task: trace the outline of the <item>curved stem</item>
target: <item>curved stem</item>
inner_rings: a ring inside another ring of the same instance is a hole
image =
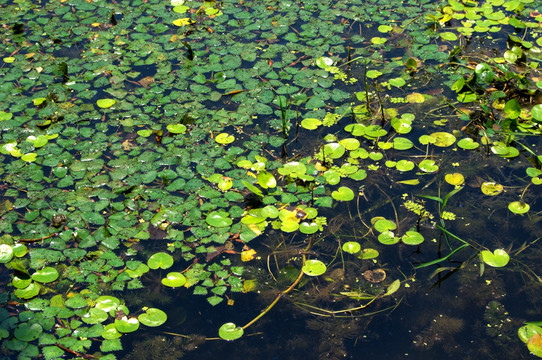
[[[288,288],[283,291],[281,291],[271,303],[257,316],[241,328],[244,330],[249,327],[256,322],[271,310],[278,302],[281,298],[295,288],[301,280],[304,274],[301,269],[297,278]],[[304,266],[306,259],[306,253],[312,245],[312,238],[309,243],[302,253],[302,263]]]

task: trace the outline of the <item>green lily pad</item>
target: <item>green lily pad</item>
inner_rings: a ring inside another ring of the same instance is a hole
[[[138,318],[139,322],[149,327],[156,327],[161,325],[167,321],[167,314],[163,311],[159,309],[155,308],[148,308],[145,312],[139,315]]]
[[[365,248],[367,249],[362,249],[358,256],[358,258],[363,259],[373,259],[378,257],[379,256],[379,252],[375,249],[369,248]]]
[[[119,319],[115,319],[114,325],[117,330],[122,333],[128,333],[136,331],[139,327],[139,321],[137,318],[133,317],[128,318],[127,316],[123,316],[123,317]]]
[[[230,226],[233,222],[228,213],[222,210],[218,211],[213,211],[208,214],[206,218],[206,222],[211,226],[216,227],[225,227]]]
[[[423,236],[418,232],[416,231],[409,230],[401,237],[401,241],[406,244],[409,245],[417,245],[421,244],[424,240]]]
[[[342,249],[345,252],[352,254],[356,254],[361,251],[361,246],[358,242],[350,241],[343,244]]]
[[[235,325],[234,323],[230,322],[228,323],[224,323],[219,329],[219,336],[223,339],[229,341],[235,340],[243,336],[244,332],[243,328]]]
[[[385,231],[380,234],[379,233],[378,240],[379,242],[385,245],[392,245],[398,243],[400,240],[400,238],[396,237],[392,231]]]
[[[88,324],[96,324],[101,323],[108,319],[109,316],[108,313],[101,309],[97,308],[90,308],[88,312],[81,317],[81,321],[82,321]]]
[[[522,201],[515,201],[510,203],[509,202],[508,208],[510,211],[516,214],[522,214],[526,213],[530,210],[530,206],[526,203]]]
[[[26,162],[33,162],[35,161],[37,157],[37,153],[29,153],[21,155],[21,160],[22,160]]]
[[[389,84],[396,87],[401,87],[405,85],[406,83],[406,81],[402,78],[394,78],[389,80],[388,79]]]
[[[106,312],[110,312],[112,310],[116,310],[120,304],[120,300],[117,297],[104,295],[99,297],[95,300],[95,307],[102,310]]]
[[[115,104],[116,102],[116,100],[108,98],[104,98],[106,99],[98,99],[96,103],[98,107],[103,108],[109,108]]]
[[[456,139],[457,138],[453,135],[449,133],[445,132],[436,132],[429,135],[437,140],[434,143],[435,146],[442,147],[446,147],[450,146],[455,143]]]
[[[20,289],[15,289],[14,294],[18,297],[22,299],[30,299],[38,295],[40,290],[40,285],[34,282],[31,282],[26,288]]]
[[[166,278],[163,278],[161,281],[163,285],[174,288],[183,286],[187,281],[186,277],[181,273],[177,272],[171,272],[167,274]]]
[[[43,330],[42,326],[36,323],[30,324],[26,322],[18,325],[14,331],[14,335],[16,339],[22,341],[27,342],[35,340],[42,334]]]
[[[438,171],[439,168],[438,165],[436,165],[434,160],[426,159],[422,161],[418,164],[418,165],[421,171],[428,173],[432,173]]]
[[[503,267],[507,265],[510,259],[508,253],[503,249],[496,249],[493,253],[487,250],[485,250],[480,253],[482,261],[488,265],[495,267]]]
[[[374,223],[375,230],[379,232],[394,230],[397,228],[397,225],[392,221],[386,219],[380,218],[382,219],[377,219]]]
[[[319,227],[317,223],[312,222],[312,223],[307,222],[303,222],[299,224],[299,231],[304,234],[312,234],[316,233],[319,229]]]
[[[413,162],[409,160],[404,160],[404,159],[398,161],[395,166],[399,171],[404,172],[412,170],[415,166],[414,162]]]
[[[494,196],[498,195],[503,192],[504,188],[503,185],[493,182],[483,182],[481,186],[481,191],[486,195]]]
[[[215,141],[220,144],[228,144],[232,143],[235,139],[236,138],[232,135],[225,133],[221,133],[216,136]]]
[[[312,130],[316,129],[320,126],[322,125],[322,121],[318,119],[314,118],[306,118],[301,121],[301,127],[306,128],[304,129]]]
[[[156,269],[160,268],[162,269],[166,269],[172,266],[174,262],[174,260],[172,256],[166,253],[162,252],[159,252],[154,254],[148,259],[147,264],[151,269]]]
[[[318,276],[324,274],[327,269],[326,265],[321,261],[315,259],[311,259],[306,261],[302,268],[303,273],[309,276]]]
[[[334,191],[333,191],[331,195],[332,195],[333,199],[341,201],[349,201],[354,199],[354,192],[349,188],[345,187],[341,187]]]
[[[458,141],[457,146],[460,148],[468,150],[472,150],[477,148],[481,145],[480,144],[476,142],[471,138],[463,138]]]
[[[11,261],[14,256],[14,252],[12,246],[5,244],[0,244],[0,263],[6,263],[10,261]]]
[[[258,173],[257,178],[258,183],[261,187],[265,189],[274,188],[277,186],[277,182],[274,176],[274,175],[267,171],[262,171]]]
[[[31,276],[33,280],[42,283],[49,283],[54,281],[58,279],[59,275],[58,271],[55,268],[51,267],[46,267],[40,270],[39,270],[32,274],[32,276]]]
[[[538,335],[542,336],[542,327],[539,326],[534,324],[527,324],[518,329],[518,336],[523,343],[527,343],[532,337],[533,336],[538,334]]]
[[[110,323],[112,324],[107,324],[103,329],[101,335],[104,339],[116,339],[122,337],[122,333],[117,330],[114,323]]]
[[[168,124],[166,127],[169,132],[173,134],[183,134],[186,132],[187,128],[184,124]]]

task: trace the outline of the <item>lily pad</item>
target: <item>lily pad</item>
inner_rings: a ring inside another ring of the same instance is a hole
[[[349,188],[345,187],[341,187],[334,191],[333,190],[332,195],[333,199],[341,201],[349,201],[354,199],[354,192]]]
[[[436,164],[434,160],[426,159],[422,161],[421,161],[418,166],[419,166],[420,170],[427,173],[432,173],[438,171],[439,167]]]
[[[211,226],[216,227],[225,227],[230,226],[233,222],[228,213],[222,210],[218,211],[214,211],[209,213],[206,218],[206,222]]]
[[[108,98],[104,98],[106,99],[98,99],[96,103],[98,107],[103,108],[109,108],[115,104],[116,102],[116,100]]]
[[[58,271],[55,268],[51,267],[46,267],[40,270],[39,270],[32,274],[32,276],[31,276],[33,280],[42,283],[49,283],[54,281],[58,279],[59,275]]]
[[[356,254],[361,251],[361,246],[358,242],[350,241],[343,244],[342,249],[345,252],[352,254]]]
[[[448,184],[455,185],[461,185],[463,184],[465,180],[463,175],[460,173],[452,173],[450,174],[446,174],[445,176],[445,180]]]
[[[417,245],[421,244],[424,240],[423,236],[418,232],[416,231],[408,230],[401,238],[402,242],[408,245]]]
[[[187,128],[184,124],[168,124],[166,127],[169,132],[173,134],[183,134],[186,132]]]
[[[503,192],[504,188],[503,185],[493,182],[483,182],[481,186],[481,191],[486,195],[494,196],[498,195]]]
[[[156,269],[160,268],[162,269],[166,269],[172,266],[174,262],[174,261],[173,257],[169,254],[163,252],[159,252],[154,254],[148,259],[147,264],[151,269]]]
[[[472,150],[477,148],[481,145],[477,142],[476,142],[471,138],[463,138],[458,141],[457,146],[460,148],[468,150]]]
[[[493,253],[487,250],[485,250],[480,253],[482,261],[488,265],[495,267],[505,267],[508,263],[510,258],[507,252],[503,249],[496,249]]]
[[[326,265],[321,261],[316,259],[311,259],[306,261],[302,268],[303,273],[309,276],[319,276],[323,274],[324,274],[327,269]]]
[[[244,332],[243,328],[235,325],[234,323],[230,322],[228,323],[224,323],[219,329],[219,335],[222,339],[230,341],[235,340],[243,336]]]
[[[112,324],[107,324],[103,329],[101,335],[104,339],[116,339],[122,337],[122,333],[117,330],[114,323],[110,323]]]
[[[299,231],[304,234],[312,234],[316,233],[319,229],[318,223],[311,222],[313,223],[303,222],[299,224]]]
[[[155,308],[148,308],[145,312],[139,315],[138,318],[139,322],[149,327],[156,327],[161,325],[167,321],[167,314],[163,311],[159,309]]]
[[[449,133],[445,132],[436,132],[429,135],[437,140],[434,143],[435,146],[442,147],[446,147],[450,146],[455,143],[456,139],[457,138],[453,135]]]
[[[187,281],[186,277],[181,273],[179,272],[171,272],[167,274],[166,278],[163,278],[161,281],[163,285],[174,288],[183,286]]]
[[[127,316],[123,316],[123,317],[119,319],[115,319],[114,325],[117,330],[122,333],[128,333],[136,331],[139,327],[139,321],[137,318],[133,317],[128,318]]]
[[[0,244],[0,263],[6,263],[10,261],[11,261],[14,256],[14,254],[12,246],[5,244]]]
[[[508,208],[510,211],[516,214],[522,214],[526,213],[530,210],[530,206],[526,203],[523,201],[515,201],[510,203],[509,202]]]
[[[322,121],[318,119],[314,118],[306,118],[301,121],[301,126],[306,129],[311,130],[317,129],[321,124],[322,126]]]
[[[232,143],[235,139],[235,137],[234,136],[227,133],[221,133],[216,136],[215,141],[220,144],[228,144]]]
[[[37,323],[31,324],[26,322],[18,325],[14,331],[14,335],[16,339],[22,341],[27,342],[35,340],[42,334],[43,330],[42,326]]]
[[[88,312],[81,317],[81,321],[82,321],[88,324],[96,324],[101,323],[108,319],[109,316],[108,313],[101,309],[97,308],[93,307],[95,308],[90,308]]]
[[[102,296],[101,296],[95,300],[95,307],[102,310],[106,312],[117,309],[120,304],[120,300],[117,298],[113,296],[104,295]]]

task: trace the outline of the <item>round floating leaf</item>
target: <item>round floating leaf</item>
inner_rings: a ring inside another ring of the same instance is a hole
[[[29,299],[34,297],[38,295],[40,290],[40,285],[34,282],[33,282],[25,288],[15,290],[14,293],[17,297],[24,299]]]
[[[275,188],[277,184],[277,182],[274,176],[274,175],[267,171],[262,171],[258,173],[257,178],[258,183],[263,189]]]
[[[5,244],[0,244],[0,263],[6,263],[10,261],[11,261],[14,256],[14,254],[12,246]]]
[[[451,185],[461,185],[463,184],[465,180],[463,175],[460,173],[453,173],[449,174],[446,174],[445,177],[445,181]]]
[[[460,140],[459,140],[457,144],[457,146],[463,149],[470,150],[472,150],[478,148],[480,144],[476,142],[471,138],[464,138]]]
[[[358,256],[358,258],[363,259],[373,259],[378,257],[379,256],[379,252],[377,250],[369,248],[367,248],[362,250]]]
[[[375,223],[374,221],[374,226],[377,231],[380,232],[395,230],[397,227],[395,223],[389,220],[380,218]]]
[[[377,70],[369,70],[368,72],[367,70],[366,76],[369,78],[374,79],[382,75],[382,72],[381,72]]]
[[[98,107],[103,108],[109,108],[115,104],[116,102],[116,100],[108,98],[104,99],[98,99],[96,103]]]
[[[184,124],[168,124],[166,127],[169,132],[175,134],[183,134],[186,132],[187,128]]]
[[[228,144],[232,143],[235,139],[236,138],[232,135],[225,133],[221,133],[216,136],[215,141],[220,144]]]
[[[112,323],[107,325],[103,328],[101,335],[104,339],[108,339],[108,340],[120,338],[123,335],[115,328],[115,324]]]
[[[372,43],[377,45],[384,44],[387,40],[386,38],[378,37],[375,37],[371,38],[371,40]]]
[[[397,171],[398,170],[404,172],[412,170],[415,166],[414,162],[413,162],[409,160],[399,160],[396,164]]]
[[[496,249],[493,253],[487,250],[482,251],[480,254],[483,262],[493,267],[503,267],[507,265],[510,259],[508,253],[503,249]]]
[[[96,324],[101,323],[106,320],[107,320],[109,316],[108,313],[101,309],[97,308],[90,308],[88,312],[81,317],[81,321],[82,321],[88,324]]]
[[[230,322],[228,323],[224,323],[219,329],[219,335],[222,339],[230,341],[235,340],[243,336],[244,332],[243,328],[235,325],[234,323]]]
[[[457,40],[457,35],[455,33],[451,32],[444,32],[440,34],[440,35],[443,40],[449,41],[453,41]]]
[[[154,254],[148,259],[147,264],[151,269],[156,269],[160,268],[162,269],[166,269],[172,266],[174,262],[174,260],[172,256],[168,254],[163,252],[159,252]]]
[[[112,310],[116,310],[120,304],[120,300],[117,298],[112,296],[108,296],[104,295],[99,297],[95,300],[95,307],[102,310],[106,312],[110,312]]]
[[[31,276],[33,280],[42,283],[49,283],[54,281],[58,279],[59,275],[58,271],[55,268],[51,267],[46,267],[42,269],[37,271],[33,274]]]
[[[16,339],[22,341],[27,342],[35,340],[42,334],[43,330],[42,326],[36,323],[30,324],[25,322],[18,325],[18,326],[14,331],[14,335]]]
[[[385,231],[380,234],[379,233],[378,240],[379,242],[385,245],[392,245],[397,243],[401,240],[397,237],[395,237],[394,233],[391,231]]]
[[[325,264],[322,261],[314,259],[311,259],[306,261],[302,268],[303,273],[304,273],[309,276],[318,276],[324,274],[327,268]]]
[[[524,326],[523,326],[519,329],[518,330],[518,335],[521,341],[525,343],[527,343],[530,338],[535,335],[542,335],[542,327],[532,324],[528,324]]]
[[[338,143],[344,146],[346,150],[352,151],[357,149],[360,147],[360,143],[358,139],[352,138],[345,138],[347,139],[343,139]]]
[[[26,153],[28,154],[23,154],[20,159],[26,162],[33,162],[35,161],[37,157],[37,153]]]
[[[139,328],[139,324],[140,324],[137,318],[133,317],[127,318],[129,317],[125,316],[120,319],[115,319],[114,325],[117,330],[122,333],[129,333],[135,331]]]
[[[163,285],[174,288],[183,286],[187,281],[186,277],[181,273],[179,272],[171,272],[167,274],[166,278],[163,278],[161,281]]]
[[[194,23],[194,22],[192,19],[188,18],[181,18],[173,21],[173,24],[180,27],[190,25]]]
[[[137,133],[140,136],[145,137],[145,138],[150,136],[151,134],[152,136],[153,131],[149,129],[141,129],[143,130],[138,130]]]
[[[418,165],[421,171],[428,173],[432,173],[438,171],[439,168],[438,165],[436,165],[434,160],[427,159],[422,161]]]
[[[512,212],[516,214],[522,214],[526,213],[530,210],[530,206],[526,203],[522,201],[513,201],[515,202],[511,202],[508,206],[508,209]]]
[[[211,226],[216,227],[226,227],[231,225],[233,221],[232,220],[227,212],[220,210],[222,211],[213,211],[208,214],[206,218],[206,222]]]
[[[352,254],[356,254],[361,251],[361,246],[358,242],[350,241],[343,244],[342,249],[345,252]]]
[[[379,25],[378,30],[379,32],[383,33],[387,33],[391,31],[392,29],[393,31],[393,27],[388,25]]]
[[[405,233],[401,238],[402,242],[408,245],[417,245],[421,244],[424,240],[423,236],[419,233],[420,232],[410,230]]]
[[[145,313],[140,314],[138,317],[139,322],[149,327],[156,327],[161,325],[166,322],[167,316],[165,312],[159,309],[155,308],[148,308]]]
[[[353,199],[354,199],[354,192],[349,188],[345,187],[341,187],[334,191],[333,190],[332,195],[333,199],[341,201],[349,201]]]
[[[331,58],[327,57],[320,57],[316,59],[316,65],[319,67],[324,69],[333,65],[333,61]]]
[[[532,118],[537,122],[542,122],[542,104],[537,104],[532,107],[531,112]]]
[[[393,140],[393,148],[397,150],[406,150],[412,148],[414,145],[411,140],[401,137],[395,137]]]
[[[312,234],[316,233],[319,229],[319,228],[318,224],[314,223],[302,222],[303,223],[299,224],[299,231],[304,234]]]
[[[401,87],[405,85],[406,83],[406,81],[402,78],[396,78],[388,80],[389,84],[396,87]]]
[[[503,192],[504,188],[503,189],[503,185],[493,182],[483,182],[481,186],[481,191],[486,195],[494,196],[498,195]]]
[[[301,121],[301,126],[306,129],[311,130],[317,129],[321,124],[322,126],[322,121],[318,119],[314,118],[306,118]]]
[[[457,138],[453,135],[449,133],[445,132],[436,132],[429,135],[437,140],[434,143],[435,146],[442,147],[446,147],[450,146],[455,143],[456,139]]]

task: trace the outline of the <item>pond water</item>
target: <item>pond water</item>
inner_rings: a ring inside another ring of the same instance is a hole
[[[442,1],[294,1],[72,0],[45,2],[0,0],[2,59],[0,70],[0,320],[1,358],[202,359],[398,359],[413,358],[518,359],[542,357],[541,268],[542,205],[540,199],[542,149],[542,21],[540,0]]]

